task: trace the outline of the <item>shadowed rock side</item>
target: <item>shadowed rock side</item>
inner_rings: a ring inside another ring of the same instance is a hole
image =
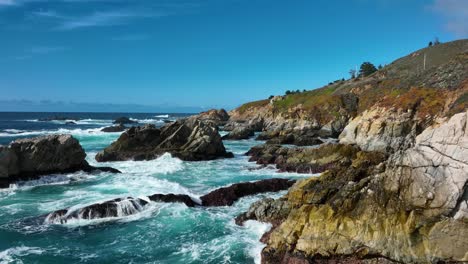
[[[468,261],[468,194],[468,110],[441,123],[427,128],[416,137],[410,148],[396,151],[387,159],[386,151],[359,151],[350,158],[350,163],[338,164],[325,172],[319,177],[299,181],[291,188],[286,196],[277,200],[270,199],[257,202],[245,213],[239,216],[235,221],[239,224],[248,219],[255,219],[272,222],[274,228],[261,239],[268,244],[262,252],[262,263],[376,263],[376,261],[411,263],[460,263]]]
[[[258,164],[262,165],[275,164],[277,168],[281,171],[303,173],[320,173],[335,166],[342,164],[350,164],[352,159],[356,156],[359,151],[359,148],[350,145],[338,144],[326,144],[322,145],[317,148],[290,148],[277,145],[264,144],[262,145],[252,147],[246,154],[250,157],[249,161],[254,161]]]
[[[237,127],[235,128],[226,135],[221,138],[224,140],[236,140],[249,139],[249,138],[254,136],[255,135],[254,131],[251,127],[247,127],[241,126],[243,127]]]
[[[133,198],[131,197],[114,199],[109,201],[94,204],[78,209],[61,209],[44,216],[46,223],[52,223],[63,224],[70,220],[83,219],[87,220],[104,218],[121,217],[135,214],[144,210],[149,201],[172,203],[184,203],[187,207],[204,206],[222,206],[231,205],[240,198],[246,196],[260,193],[281,191],[289,188],[296,181],[285,179],[269,179],[253,182],[248,182],[235,184],[215,190],[201,197],[202,204],[198,204],[190,196],[182,194],[155,194],[147,197],[148,199]]]
[[[118,170],[107,167],[93,167],[89,165],[85,159],[86,155],[83,149],[77,140],[70,135],[48,135],[32,138],[24,139],[20,139],[13,142],[8,146],[0,146],[0,187],[6,187],[15,181],[33,179],[43,175],[57,173],[69,173],[82,170],[88,172],[98,170],[112,172],[119,172]]]
[[[294,184],[295,180],[285,179],[278,179],[270,179],[262,180],[254,182],[247,182],[234,184],[230,186],[221,188],[213,191],[201,197],[200,197],[203,206],[229,206],[231,205],[240,198],[251,195],[268,192],[275,192],[287,189]]]
[[[219,158],[226,158],[233,157],[232,153],[226,151],[216,126],[210,123],[206,123],[193,117],[186,119],[182,119],[166,125],[159,129],[152,125],[147,125],[140,127],[132,127],[122,134],[120,138],[95,156],[98,162],[110,161],[139,160],[147,160],[154,159],[167,152],[180,159],[188,161],[211,160]]]

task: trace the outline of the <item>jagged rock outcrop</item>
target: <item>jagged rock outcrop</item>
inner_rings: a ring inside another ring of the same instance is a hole
[[[320,173],[337,165],[344,164],[349,164],[359,151],[358,148],[350,145],[338,144],[324,144],[317,148],[295,148],[283,147],[280,145],[265,144],[252,147],[246,154],[250,157],[249,161],[254,161],[258,164],[262,165],[275,164],[277,168],[281,171],[303,173]]]
[[[391,153],[398,150],[410,148],[414,144],[414,140],[417,134],[421,132],[421,121],[416,118],[412,110],[406,111],[377,107],[377,108],[366,111],[349,122],[339,137],[341,144],[354,144],[367,151],[378,151]]]
[[[209,110],[201,113],[197,115],[197,119],[199,119],[207,122],[211,122],[217,126],[221,126],[225,124],[229,119],[229,115],[226,111],[225,109],[211,109]]]
[[[220,188],[200,197],[203,206],[223,206],[232,205],[236,201],[241,198],[245,196],[261,193],[270,192],[275,192],[287,189],[294,184],[295,180],[274,178],[275,179],[270,179],[262,180],[254,182],[247,182],[234,184],[227,187]]]
[[[259,136],[257,136],[256,140],[266,140],[266,144],[290,144],[300,146],[309,146],[318,145],[323,143],[322,136],[327,137],[326,132],[325,135],[320,135],[321,131],[315,131],[305,130],[301,131],[287,130],[275,130],[273,131],[266,131],[262,132]]]
[[[222,139],[227,140],[237,140],[248,139],[254,136],[255,135],[254,131],[255,130],[250,127],[246,126],[239,126],[241,127],[237,127],[232,130],[226,135],[222,137]]]
[[[103,132],[109,132],[107,133],[114,132],[121,132],[126,130],[128,128],[123,125],[124,124],[119,123],[118,125],[113,126],[105,127],[100,130]]]
[[[279,222],[264,240],[268,244],[262,253],[262,263],[339,263],[349,261],[363,264],[366,260],[409,263],[421,263],[464,262],[468,261],[468,218],[467,214],[468,182],[468,112],[465,111],[440,124],[428,127],[415,138],[414,145],[408,149],[395,151],[388,159],[381,151],[359,151],[351,159],[351,163],[334,166],[317,178],[312,178],[297,182],[280,202],[268,200],[261,206],[254,206],[238,219],[270,219],[278,207],[273,203],[282,204],[287,201],[286,209],[272,220]]]
[[[86,155],[83,149],[77,140],[70,135],[49,135],[32,138],[22,139],[14,141],[8,146],[0,146],[0,187],[7,187],[11,183],[20,180],[25,180],[35,178],[42,175],[57,173],[68,173],[82,170],[87,171],[99,170],[113,172],[118,172],[118,170],[106,167],[93,167],[89,165],[85,159]]]
[[[181,119],[166,125],[159,129],[152,125],[147,125],[140,127],[132,127],[122,134],[119,139],[103,150],[96,155],[96,160],[100,162],[107,161],[136,160],[147,160],[154,159],[167,152],[183,160],[191,161],[208,160],[232,157],[232,153],[226,151],[221,138],[215,125],[211,123],[207,123],[196,118],[190,118],[186,119]]]

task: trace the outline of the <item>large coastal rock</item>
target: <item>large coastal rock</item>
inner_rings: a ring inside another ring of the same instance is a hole
[[[8,146],[0,146],[0,186],[7,187],[9,183],[19,180],[25,180],[48,174],[57,173],[68,173],[82,170],[87,171],[98,170],[102,170],[114,172],[119,172],[111,168],[96,168],[89,165],[85,159],[86,155],[83,149],[77,140],[70,135],[50,135],[33,138],[20,139],[13,142]]]
[[[408,149],[395,151],[388,159],[380,150],[374,152],[360,151],[351,158],[351,163],[334,166],[319,177],[298,181],[280,201],[264,201],[263,205],[258,205],[239,217],[239,223],[247,219],[272,219],[277,222],[273,229],[264,240],[268,245],[262,252],[262,263],[365,263],[370,260],[377,263],[384,260],[389,263],[431,263],[468,262],[468,216],[467,212],[468,188],[468,111],[464,111],[439,124],[427,128],[415,138],[414,145]],[[281,209],[278,217],[272,217],[272,212],[277,212]]]
[[[221,126],[225,124],[229,119],[229,115],[226,111],[225,109],[211,109],[209,110],[201,113],[197,115],[197,118],[204,121],[211,122],[218,126]]]
[[[232,153],[226,152],[225,148],[216,126],[211,123],[202,121],[196,118],[186,118],[166,125],[159,129],[152,125],[147,125],[140,127],[132,127],[122,134],[119,139],[101,152],[96,155],[96,160],[100,162],[109,161],[136,160],[147,160],[154,159],[167,152],[180,159],[189,161],[210,160],[220,158],[232,157]]]

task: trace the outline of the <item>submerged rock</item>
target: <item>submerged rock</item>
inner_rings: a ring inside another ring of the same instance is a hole
[[[190,207],[194,207],[199,204],[193,201],[193,200],[190,196],[182,194],[155,194],[148,197],[151,201],[159,202],[174,203],[183,203],[187,206]]]
[[[201,197],[202,205],[195,202],[190,196],[182,194],[153,194],[145,199],[129,197],[123,198],[119,198],[94,204],[77,209],[75,208],[61,209],[48,214],[44,218],[45,223],[63,224],[71,220],[86,220],[108,218],[122,217],[135,214],[144,210],[149,201],[171,203],[184,203],[187,207],[204,206],[220,206],[231,205],[240,198],[245,196],[268,192],[274,192],[286,189],[293,185],[295,181],[286,179],[269,179],[253,182],[249,182],[234,184],[230,186],[221,188],[211,192]]]
[[[135,124],[139,122],[129,119],[131,118],[125,117],[118,117],[120,118],[116,118],[113,122],[115,124],[125,125],[126,124]]]
[[[140,127],[133,127],[129,129],[120,136],[118,140],[96,155],[96,160],[100,162],[107,161],[136,160],[147,160],[154,159],[165,153],[170,153],[174,156],[183,160],[194,161],[233,157],[232,153],[226,151],[216,127],[210,123],[206,123],[195,118],[186,118],[166,125],[159,129],[152,125],[147,125]]]
[[[124,126],[125,125],[119,123],[119,124],[115,126],[111,126],[107,127],[101,129],[102,132],[121,132],[126,130],[128,128]]]
[[[57,173],[69,173],[82,170],[87,171],[99,170],[113,172],[119,171],[108,167],[100,168],[90,166],[85,159],[86,155],[83,149],[77,140],[70,135],[48,135],[33,138],[21,139],[14,141],[8,146],[0,146],[0,187],[7,187],[11,183],[20,180],[34,179],[42,175]]]
[[[128,197],[126,198],[119,198],[99,203],[94,204],[74,210],[75,209],[63,209],[52,212],[45,217],[45,223],[52,224],[52,223],[59,224],[63,224],[71,220],[87,220],[126,216],[134,214],[142,211],[144,207],[148,202],[142,199],[136,198]]]
[[[260,193],[271,192],[275,192],[287,189],[294,184],[295,180],[274,178],[275,179],[270,179],[262,180],[254,182],[246,182],[234,184],[227,187],[220,188],[200,197],[203,206],[229,206],[242,197],[256,194]]]
[[[72,208],[57,210],[45,216],[45,223],[63,224],[71,220],[86,220],[122,217],[136,214],[144,210],[149,201],[160,202],[166,202],[183,203],[189,207],[193,207],[197,205],[188,195],[178,194],[155,194],[148,197],[148,200],[130,197],[123,198],[119,198],[99,203],[94,204],[77,209]]]

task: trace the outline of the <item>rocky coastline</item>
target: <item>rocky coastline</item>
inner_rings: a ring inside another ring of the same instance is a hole
[[[273,228],[260,239],[266,246],[262,252],[262,263],[466,263],[468,259],[468,150],[468,41],[460,41],[446,44],[453,51],[426,72],[420,73],[401,70],[406,65],[411,65],[421,53],[420,51],[398,60],[369,77],[334,83],[317,90],[249,103],[231,111],[230,128],[261,120],[263,125],[259,139],[267,140],[265,144],[254,147],[246,153],[252,161],[262,166],[273,164],[278,170],[302,173],[322,173],[318,176],[296,182],[284,197],[277,199],[268,198],[252,204],[250,209],[235,219],[240,226],[246,219],[272,223]],[[307,138],[336,138],[337,143],[315,145],[321,142],[307,141],[306,147],[291,147],[283,144],[301,145],[298,135],[314,135]],[[314,105],[314,99],[322,105]]]

